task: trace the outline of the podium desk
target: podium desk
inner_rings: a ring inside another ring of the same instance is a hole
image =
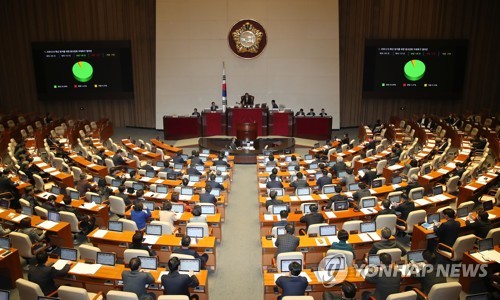
[[[289,137],[293,136],[293,121],[294,119],[292,111],[280,111],[271,109],[269,112],[269,116],[268,131],[269,135],[287,136]]]
[[[463,253],[463,258],[461,264],[464,267],[470,269],[484,265],[488,274],[493,274],[500,271],[500,264],[495,261],[486,261],[477,258],[472,255],[470,251]],[[462,286],[463,291],[469,294],[479,293],[481,291],[474,290],[474,286],[483,288],[484,284],[480,282],[484,282],[485,278],[477,276],[464,276],[464,272],[460,272],[459,282]],[[500,252],[500,245],[495,245],[494,251]]]
[[[294,121],[294,132],[293,136],[301,138],[321,140],[330,140],[331,136],[332,126],[332,116],[321,117],[295,116]]]
[[[168,115],[163,117],[164,139],[169,140],[175,140],[182,139],[193,138],[201,136],[201,118],[193,116],[174,116]]]
[[[206,137],[210,136],[219,135],[226,135],[226,113],[221,110],[213,111],[207,110],[202,111],[202,136]]]
[[[96,293],[102,291],[104,295],[111,290],[123,290],[122,272],[130,269],[121,264],[116,264],[113,266],[102,265],[94,274],[78,274],[72,269],[78,264],[73,262],[67,276],[55,278],[56,285],[66,285],[83,288],[90,292]],[[190,288],[190,293],[199,295],[200,299],[208,300],[208,270],[201,270],[200,272],[195,274],[199,282],[199,286],[194,288]],[[154,292],[157,298],[161,295],[163,295],[163,290],[161,286],[161,273],[167,270],[164,268],[157,268],[159,269],[149,271],[155,279],[155,284],[150,284],[147,288],[147,292]],[[58,259],[49,258],[48,263],[55,263]],[[85,263],[82,260],[77,263]]]
[[[8,249],[10,250],[0,249],[0,279],[3,283],[2,288],[12,289],[16,287],[16,280],[19,278],[23,278],[23,274],[22,269],[20,263],[20,258],[18,250],[14,248]],[[10,285],[5,286],[6,281]],[[10,251],[10,253],[7,252]]]
[[[162,149],[162,150],[167,153],[164,153],[170,156],[173,156],[178,153],[182,153],[183,151],[183,149],[172,146],[162,142],[156,139],[151,139],[150,141],[152,145],[153,145],[158,148]]]
[[[413,231],[411,242],[411,250],[426,249],[427,247],[427,239],[433,238],[434,233],[434,229],[427,229],[420,225],[415,225]],[[490,218],[490,220],[493,225],[493,227],[497,227],[500,223],[500,207],[495,207],[487,213],[496,217]],[[456,220],[460,222],[460,235],[463,235],[473,231],[468,229],[467,229],[464,219],[457,218]],[[476,217],[477,214],[474,212],[472,217]],[[444,223],[444,219],[440,221]]]
[[[257,136],[268,136],[268,108],[241,108],[235,107],[233,108],[228,108],[227,115],[227,135],[236,136],[237,130],[237,125],[241,123],[257,123]]]
[[[94,246],[98,247],[104,252],[112,252],[116,253],[117,257],[123,259],[125,250],[128,249],[130,243],[135,232],[131,231],[116,232],[104,230],[98,232],[105,232],[105,236],[101,237],[95,236],[99,229],[96,229],[87,235],[87,237]],[[155,250],[160,262],[166,264],[170,258],[170,255],[174,249],[181,247],[181,237],[177,237],[174,235],[161,235],[155,243],[151,245],[151,249]],[[206,264],[207,268],[216,269],[216,238],[213,236],[209,236],[201,239],[197,239],[197,243],[190,246],[191,248],[196,250],[199,253],[206,253],[209,257]]]
[[[65,247],[73,248],[73,238],[70,225],[69,223],[63,222],[61,221],[51,228],[47,230],[47,234],[50,238],[50,244],[54,246]],[[21,214],[15,212],[15,210],[10,209],[0,212],[0,219],[4,220],[6,224],[10,225],[11,228],[19,228],[20,220],[12,220],[21,215]],[[38,216],[31,216],[31,226],[39,229],[44,231],[44,228],[40,227],[39,224],[45,221]]]
[[[460,186],[459,189],[458,199],[457,206],[464,202],[468,201],[472,201],[475,197],[486,192],[488,188],[492,186],[497,182],[499,178],[498,174],[494,173],[486,173],[473,180],[472,182],[464,186]]]

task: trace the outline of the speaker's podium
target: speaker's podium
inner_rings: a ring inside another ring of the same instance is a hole
[[[254,140],[259,136],[268,136],[268,108],[245,108],[235,107],[233,108],[228,108],[227,113],[227,134],[231,136],[237,136],[238,124],[248,124],[252,123],[255,124],[256,130],[256,135]]]
[[[238,123],[236,129],[237,129],[236,136],[238,140],[243,141],[255,141],[257,138],[257,123],[253,122],[254,123]]]

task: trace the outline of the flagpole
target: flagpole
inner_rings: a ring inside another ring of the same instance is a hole
[[[226,110],[227,104],[227,95],[226,82],[225,67],[225,63],[223,60],[222,79],[222,104],[223,112],[227,111]]]

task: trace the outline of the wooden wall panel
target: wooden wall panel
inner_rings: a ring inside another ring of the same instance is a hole
[[[340,0],[339,5],[340,24],[341,98],[341,127],[356,126],[362,123],[373,123],[378,117],[388,121],[390,115],[396,114],[407,117],[424,112],[444,115],[450,112],[463,113],[467,111],[498,114],[500,107],[500,53],[498,40],[500,36],[500,1],[492,0],[469,1],[465,0],[369,0]],[[364,46],[364,39],[393,39],[469,39],[469,57],[462,99],[453,101],[442,99],[435,100],[421,99],[362,99],[362,89]]]
[[[155,87],[155,0],[87,0],[83,1],[63,0],[0,0],[0,7],[0,98],[0,108],[2,112],[16,111],[42,113],[50,110],[57,115],[78,118],[95,119],[106,117],[110,119],[118,126],[154,127]],[[132,50],[134,89],[135,99],[109,100],[105,99],[88,101],[49,101],[43,102],[37,101],[31,54],[31,41],[63,41],[65,40],[131,40]]]

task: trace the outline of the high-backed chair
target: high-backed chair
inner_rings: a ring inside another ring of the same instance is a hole
[[[431,289],[428,295],[427,295],[415,287],[414,290],[418,295],[427,300],[431,300],[454,299],[459,299],[460,294],[462,287],[460,283],[456,282],[449,282],[445,283],[434,284]]]
[[[16,280],[16,284],[18,291],[20,300],[21,299],[38,299],[39,296],[44,296],[44,294],[41,289],[39,285],[28,280],[22,279],[24,278],[20,278]]]
[[[125,250],[124,251],[124,256],[123,261],[125,265],[128,265],[131,259],[135,257],[142,256],[149,256],[149,252],[147,250],[139,249],[127,249]]]
[[[353,220],[351,221],[347,221],[342,225],[342,229],[343,229],[349,232],[354,231],[360,231],[360,224],[364,221],[358,220]]]
[[[74,287],[63,285],[59,287],[58,292],[58,297],[62,300],[98,300],[103,299],[102,294],[102,292],[94,293],[87,292],[84,288]]]
[[[493,196],[489,194],[485,194],[481,196],[480,200],[483,202],[491,200],[493,201],[493,204],[498,206],[500,203],[500,188],[498,188]]]
[[[138,296],[134,293],[130,292],[118,291],[114,290],[110,290],[106,295],[106,300],[138,300]]]
[[[102,251],[100,249],[100,248],[88,245],[83,244],[81,245],[80,245],[78,249],[80,254],[80,259],[91,262],[95,262],[97,258],[97,253]]]
[[[472,234],[468,234],[470,235],[461,236],[456,240],[452,248],[442,243],[439,243],[436,249],[436,252],[447,258],[452,261],[461,261],[463,256],[464,252],[472,250],[476,241],[477,237]]]
[[[350,251],[333,249],[329,249],[326,254],[325,257],[334,256],[341,256],[345,257],[346,261],[346,267],[353,266],[354,258],[353,253]]]
[[[43,219],[47,219],[48,217],[48,213],[47,209],[43,208],[40,206],[36,206],[35,205],[34,210],[37,216],[41,217]]]
[[[377,216],[375,221],[376,223],[376,228],[377,230],[381,229],[385,227],[389,228],[391,231],[392,235],[396,235],[396,228],[397,216],[393,214],[387,214],[385,215],[381,215]]]
[[[194,256],[185,254],[175,253],[171,253],[170,257],[168,258],[170,259],[174,257],[177,257],[179,259],[194,259]]]
[[[109,158],[105,158],[105,164],[108,169],[108,172],[110,172],[110,169],[114,167],[115,167],[113,160]]]
[[[419,188],[414,188],[410,190],[409,195],[408,194],[409,199],[413,200],[417,200],[416,196],[415,196],[417,193],[422,195],[423,197],[424,193],[424,188],[422,187],[417,187]]]
[[[375,205],[377,202],[377,197],[373,196],[368,196],[366,197],[362,197],[359,202],[360,209],[361,208],[365,208],[365,202],[368,201],[375,199]]]
[[[460,178],[459,176],[452,176],[446,183],[446,192],[450,194],[457,194],[458,192],[458,185]]]
[[[412,178],[410,177],[414,174],[418,174],[419,168],[417,167],[413,167],[411,168],[410,168],[407,174],[407,177],[410,178]]]
[[[304,268],[304,256],[302,252],[285,252],[278,254],[276,258],[276,266],[278,270],[279,273],[283,272],[287,272],[290,270],[281,270],[281,261],[284,260],[300,260],[302,261],[301,266],[302,264],[302,268]]]
[[[28,261],[28,262],[33,261],[37,253],[43,250],[47,249],[48,245],[42,242],[35,243],[33,244],[30,239],[28,235],[23,233],[17,232],[12,232],[9,234],[12,246],[12,247],[18,249],[19,255]]]
[[[307,234],[317,234],[319,236],[320,231],[320,227],[322,226],[329,225],[326,223],[321,223],[319,224],[313,224],[308,227]]]
[[[387,160],[385,159],[383,159],[378,162],[377,163],[376,169],[377,175],[382,175],[384,167],[387,165]]]
[[[138,230],[137,224],[133,221],[128,219],[122,218],[121,218],[117,220],[123,223],[123,231],[132,231],[134,232]]]
[[[314,300],[313,296],[287,296],[280,298],[283,300]]]
[[[61,221],[69,223],[72,233],[75,235],[81,232],[80,223],[78,219],[75,214],[76,213],[64,211],[60,211],[59,213],[60,215],[60,219]]]
[[[458,208],[462,208],[467,207],[469,212],[471,212],[473,210],[475,203],[472,201],[464,201],[466,202],[462,202],[458,207]]]
[[[396,228],[397,228],[406,233],[410,235],[411,235],[413,231],[414,225],[421,223],[425,221],[426,214],[426,210],[417,210],[410,212],[408,216],[406,221],[401,219],[398,219],[399,223],[403,225],[396,224]]]
[[[110,207],[109,206],[110,212],[120,216],[124,216],[125,215],[126,207],[125,203],[123,199],[123,198],[115,196],[111,196],[108,198]]]
[[[377,251],[377,255],[378,255],[382,253],[386,253],[390,255],[393,263],[401,260],[402,253],[401,249],[397,248],[392,248],[390,249],[382,249]]]
[[[210,235],[210,231],[207,223],[199,222],[190,222],[186,224],[186,230],[190,227],[202,227],[203,229],[203,237],[209,236]]]
[[[494,228],[490,229],[490,230],[487,235],[486,238],[492,238],[493,240],[493,244],[496,245],[500,244],[500,227],[496,227],[498,228]]]
[[[387,300],[416,300],[417,298],[417,293],[414,291],[405,291],[407,292],[402,292],[389,295],[386,299]]]
[[[380,178],[375,178],[372,182],[372,187],[374,184],[374,182],[379,181],[381,182],[380,186],[384,186],[386,183],[386,178],[384,177],[378,177]]]

